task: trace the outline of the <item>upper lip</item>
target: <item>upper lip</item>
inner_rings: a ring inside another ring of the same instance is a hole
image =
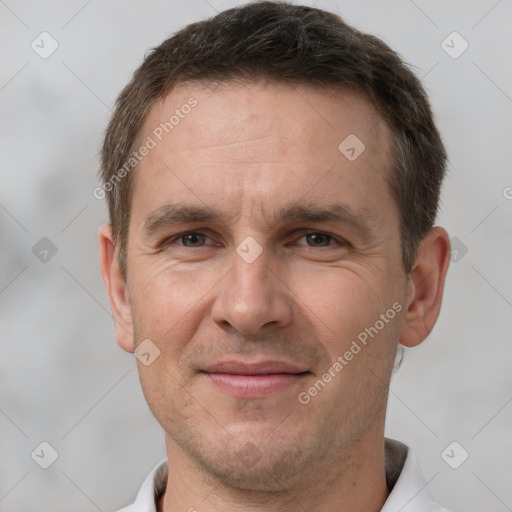
[[[254,363],[242,362],[240,361],[230,360],[210,364],[202,370],[207,373],[218,373],[242,375],[280,374],[284,373],[289,374],[299,374],[307,371],[307,370],[283,361],[270,360]]]

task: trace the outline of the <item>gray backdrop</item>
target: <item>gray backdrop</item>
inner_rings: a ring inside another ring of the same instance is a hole
[[[0,511],[111,511],[132,501],[145,475],[164,455],[163,433],[147,408],[139,386],[134,357],[118,348],[97,261],[97,228],[106,218],[104,202],[93,198],[100,141],[115,98],[149,49],[184,25],[241,2],[216,0],[162,1],[81,0],[57,1],[0,0],[0,120],[1,167],[0,212],[2,253],[0,283],[1,346],[0,375]],[[511,510],[512,411],[511,332],[512,308],[511,235],[512,191],[511,159],[512,91],[512,0],[451,1],[351,1],[304,2],[337,12],[353,25],[382,37],[414,67],[426,85],[451,159],[438,223],[449,229],[454,247],[441,317],[428,341],[406,354],[405,364],[393,380],[386,433],[414,447],[432,494],[449,508],[466,512]]]

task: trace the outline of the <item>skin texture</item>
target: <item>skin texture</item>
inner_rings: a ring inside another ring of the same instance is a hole
[[[352,92],[260,83],[225,83],[213,90],[199,84],[181,85],[150,111],[141,141],[193,96],[198,104],[147,155],[138,167],[133,193],[127,251],[127,280],[120,273],[108,224],[100,229],[101,268],[116,322],[116,333],[120,346],[131,353],[144,339],[150,339],[161,352],[151,365],[138,364],[142,389],[153,413],[164,429],[170,470],[166,495],[159,504],[160,510],[286,511],[299,509],[320,511],[379,511],[387,497],[384,467],[384,420],[390,379],[398,341],[407,346],[417,345],[429,334],[438,316],[449,258],[449,238],[443,228],[434,228],[422,242],[411,276],[403,272],[397,211],[386,180],[390,167],[390,136],[388,128],[365,97]],[[249,362],[282,360],[309,372],[291,385],[264,397],[238,397],[215,386],[202,371],[209,364],[230,359]],[[149,234],[145,227],[166,204],[179,202],[204,207],[224,215],[222,220],[194,221],[172,226],[161,222],[157,231]],[[278,220],[277,211],[293,203],[321,206],[341,204],[360,222]],[[358,335],[378,321],[394,304],[398,311],[339,372],[332,365],[347,352]],[[365,150],[352,162],[337,147],[351,133],[364,142]],[[306,391],[331,368],[331,379],[306,405],[298,400],[299,393]],[[237,253],[237,247],[247,248],[247,236],[256,240],[263,252],[250,264]],[[187,232],[196,232],[196,237],[174,238]]]

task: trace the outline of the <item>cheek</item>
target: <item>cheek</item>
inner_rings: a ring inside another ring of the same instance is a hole
[[[323,344],[330,357],[330,361],[319,378],[321,382],[305,391],[315,393],[318,406],[328,404],[327,409],[332,410],[332,404],[345,404],[338,413],[344,418],[338,420],[354,424],[363,399],[365,403],[364,407],[369,411],[378,407],[385,398],[395,356],[395,349],[398,337],[401,305],[399,301],[399,292],[383,279],[368,279],[369,274],[345,269],[341,269],[322,280],[321,288],[306,287],[298,295],[305,298],[303,311],[314,325],[318,342]],[[316,386],[323,391],[317,393]]]
[[[187,342],[192,336],[196,326],[195,321],[201,317],[201,309],[208,299],[209,292],[213,290],[219,278],[219,272],[202,272],[196,268],[194,271],[173,266],[166,262],[159,262],[154,265],[140,259],[138,270],[134,268],[130,295],[134,314],[134,321],[139,340],[145,338],[150,338],[163,349],[176,348]]]
[[[381,313],[385,312],[392,304],[387,305],[382,293],[382,283],[374,282],[364,279],[362,274],[353,269],[332,269],[327,276],[325,272],[308,276],[303,273],[294,288],[301,299],[303,314],[307,315],[317,327],[318,335],[333,358],[344,352],[354,338],[368,326],[373,325]]]
[[[178,372],[174,366],[169,365],[169,355],[163,353],[149,366],[145,366],[138,362],[138,369],[141,386],[145,399],[154,416],[164,428],[167,432],[173,425],[178,424],[186,417],[191,408],[196,402],[192,394],[188,392],[184,392],[183,386],[179,384],[181,379]]]

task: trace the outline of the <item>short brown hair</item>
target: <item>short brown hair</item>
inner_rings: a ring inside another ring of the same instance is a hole
[[[388,177],[390,189],[399,211],[403,267],[408,274],[413,266],[419,242],[433,226],[437,212],[441,184],[445,173],[446,152],[435,124],[427,96],[419,80],[396,53],[379,38],[361,32],[347,24],[337,15],[311,7],[294,5],[284,2],[260,1],[224,11],[209,19],[188,25],[149,53],[119,96],[114,113],[107,128],[101,152],[101,175],[104,185],[109,184],[107,200],[114,241],[121,269],[126,276],[126,250],[134,174],[125,172],[123,179],[113,180],[139,145],[144,123],[150,109],[159,100],[167,96],[179,82],[224,82],[235,79],[257,80],[262,79],[283,83],[330,87],[335,86],[347,87],[363,93],[372,103],[391,129],[393,148],[392,169]]]

